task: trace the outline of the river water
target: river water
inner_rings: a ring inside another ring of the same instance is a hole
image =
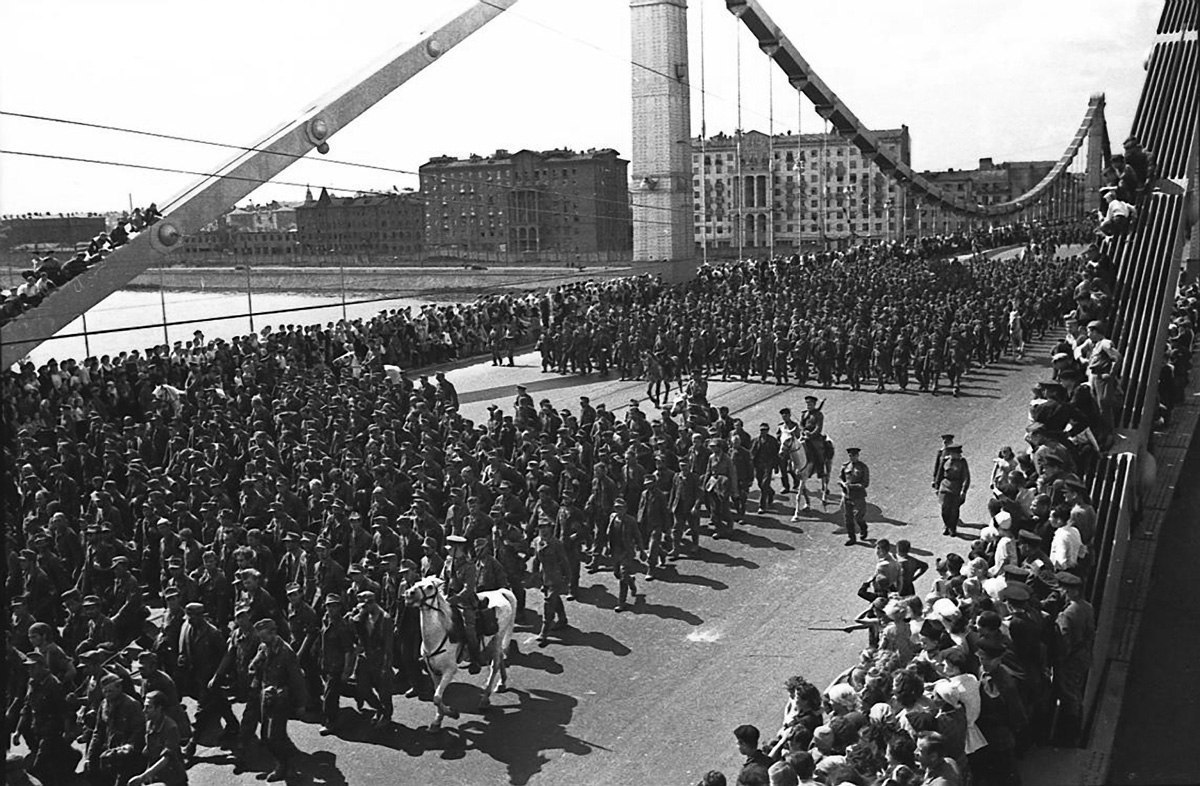
[[[284,293],[254,293],[250,304],[245,293],[180,291],[159,291],[122,290],[114,293],[72,323],[36,349],[29,356],[34,363],[40,364],[51,358],[62,359],[112,354],[191,339],[194,331],[201,330],[205,338],[243,336],[251,331],[250,309],[253,305],[253,330],[260,331],[267,326],[332,322],[343,318],[341,294],[327,296]],[[344,313],[350,319],[371,317],[385,309],[408,307],[417,308],[428,301],[405,298],[374,300],[377,296],[348,294]],[[164,337],[163,319],[164,301],[167,324]],[[267,313],[286,309],[306,309],[281,313]]]

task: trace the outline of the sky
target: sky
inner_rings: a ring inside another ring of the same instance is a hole
[[[223,0],[0,0],[0,109],[239,145],[255,144],[325,92],[469,5],[465,0],[342,0],[336,3]],[[1161,1],[1150,0],[760,0],[824,81],[873,129],[909,125],[914,169],[973,168],[981,156],[1000,161],[1057,159],[1078,127],[1092,92],[1105,92],[1110,138],[1123,139],[1134,114]],[[499,149],[615,148],[627,158],[631,147],[629,0],[521,0],[333,137],[329,157],[398,171],[383,171],[323,162],[315,151],[277,177],[249,197],[256,202],[302,199],[305,184],[347,192],[417,187],[416,169],[432,156],[487,154]],[[822,123],[719,0],[689,0],[693,135],[699,133],[702,110],[709,134],[737,128],[739,37],[742,128],[767,131],[773,113],[775,131],[819,132]],[[0,213],[102,211],[166,201],[196,182],[196,176],[0,154]],[[228,149],[0,115],[0,149],[208,172],[227,162]]]

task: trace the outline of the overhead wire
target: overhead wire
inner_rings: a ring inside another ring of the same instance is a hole
[[[6,149],[0,149],[0,155],[8,155],[128,168],[168,173],[185,174],[216,179],[226,179],[253,183],[261,185],[285,185],[308,188],[312,185],[290,181],[274,179],[268,180],[243,176],[162,166],[65,155]],[[562,217],[601,218],[611,218],[611,216],[595,213],[580,213],[569,211],[538,208],[538,213]],[[396,196],[397,192],[356,189],[337,186],[323,186],[317,185],[329,190],[360,194],[368,196]],[[671,222],[641,218],[639,223],[670,226]],[[449,198],[442,198],[452,204],[478,206],[475,202]]]
[[[310,157],[304,154],[268,150],[257,146],[249,146],[101,123],[0,109],[0,116],[6,116],[128,134],[170,141],[214,147],[248,153],[263,153],[292,159],[358,168],[389,173],[421,177],[421,171],[326,157]],[[635,207],[674,213],[683,209],[677,208],[595,197],[594,201],[601,204]],[[457,177],[439,172],[437,176],[449,182],[475,186],[479,182],[469,178]],[[555,196],[578,197],[574,192],[543,189],[539,193]],[[369,189],[354,189],[336,188],[340,191],[362,190],[371,193],[392,193]],[[272,179],[268,181],[254,181],[284,185],[293,185],[286,181]],[[165,205],[163,209],[179,201],[196,186]],[[525,190],[515,185],[507,188],[511,190]],[[217,172],[206,176],[216,178]]]

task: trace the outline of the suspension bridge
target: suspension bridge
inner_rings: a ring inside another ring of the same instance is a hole
[[[558,657],[527,651],[514,664],[515,697],[487,719],[470,717],[448,741],[431,742],[416,732],[416,711],[395,739],[333,741],[302,733],[301,747],[325,748],[313,778],[333,783],[340,764],[349,783],[394,776],[397,751],[404,770],[446,782],[634,781],[664,771],[664,782],[694,781],[709,759],[726,760],[734,724],[767,720],[756,708],[781,704],[776,686],[757,685],[779,674],[772,659],[806,659],[813,674],[850,663],[857,648],[845,641],[781,632],[772,621],[809,619],[817,606],[851,614],[857,602],[829,599],[849,593],[845,577],[863,572],[865,563],[819,540],[818,527],[794,527],[769,522],[672,585],[654,586],[651,610],[631,621],[582,610],[572,620],[587,633]],[[1141,198],[1131,231],[1102,243],[1117,270],[1112,341],[1125,352],[1125,377],[1116,417],[1117,441],[1087,480],[1098,514],[1095,566],[1087,592],[1097,611],[1098,634],[1086,697],[1087,750],[1103,744],[1133,645],[1123,634],[1138,616],[1123,594],[1135,530],[1166,509],[1152,494],[1160,466],[1155,456],[1158,391],[1173,300],[1189,255],[1195,260],[1198,85],[1197,9],[1194,0],[1166,0],[1146,62],[1127,65],[1146,74],[1129,134],[1155,153],[1159,177]],[[391,93],[514,6],[517,0],[482,0],[423,37],[380,58],[379,64],[323,96],[268,137],[231,145],[231,160],[160,204],[162,219],[2,328],[2,364],[8,368],[151,267],[168,264],[185,236],[196,233],[265,183],[278,182],[289,167],[310,154],[328,156],[337,134]],[[631,0],[633,128],[629,189],[637,263],[695,267],[711,253],[709,189],[705,128],[694,138],[690,102],[699,91],[688,62],[687,0]],[[901,201],[966,217],[978,228],[1030,222],[1067,224],[1100,207],[1099,189],[1112,155],[1104,92],[1062,98],[1083,110],[1077,127],[1063,129],[1063,152],[1027,191],[998,201],[963,197],[921,173],[857,115],[814,68],[758,0],[725,0],[725,8],[740,24],[740,37],[753,43],[824,123],[888,178],[887,193],[899,193]],[[930,441],[929,422],[971,436],[981,445],[998,445],[1025,426],[1026,387],[1045,370],[1027,365],[998,380],[977,380],[975,399],[868,404],[846,390],[831,395],[831,427],[859,434],[881,477],[902,476],[911,460],[906,448]],[[770,229],[778,220],[773,196],[815,176],[822,240],[832,195],[828,162],[819,158],[811,170],[744,170],[739,147],[734,166],[725,171],[733,243],[743,257],[791,252]],[[877,516],[899,536],[936,550],[937,540],[917,530],[936,519],[933,501],[898,482],[881,487]],[[567,389],[539,378],[532,367],[500,371],[467,367],[451,372],[461,389],[471,391],[464,411],[478,417],[487,402],[509,396],[510,384],[531,381],[552,398]],[[714,383],[715,391],[748,423],[773,419],[776,391]],[[637,384],[592,380],[570,384],[615,407],[637,391]],[[226,778],[214,761],[193,770],[199,782]],[[681,650],[684,628],[688,641],[713,645],[697,656]],[[733,676],[747,661],[766,665],[758,677]],[[805,589],[792,586],[798,571],[814,577]],[[762,176],[767,200],[756,198]]]

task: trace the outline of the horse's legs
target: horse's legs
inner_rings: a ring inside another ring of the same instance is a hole
[[[807,479],[803,470],[796,482],[796,487],[797,493],[795,511],[792,518],[793,521],[798,521],[802,510],[806,511],[810,509],[810,500],[807,488]],[[803,500],[803,505],[801,505],[801,497]]]
[[[447,707],[444,702],[444,695],[447,688],[451,682],[456,669],[451,667],[441,674],[436,688],[434,693],[433,700],[436,710],[435,719],[431,725],[431,729],[439,729],[445,716],[456,717],[458,713]]]
[[[485,686],[483,695],[480,700],[480,707],[486,707],[490,705],[491,697],[495,692],[500,679],[503,662],[503,655],[500,651],[498,635],[489,644],[488,648],[491,652],[488,679]]]

